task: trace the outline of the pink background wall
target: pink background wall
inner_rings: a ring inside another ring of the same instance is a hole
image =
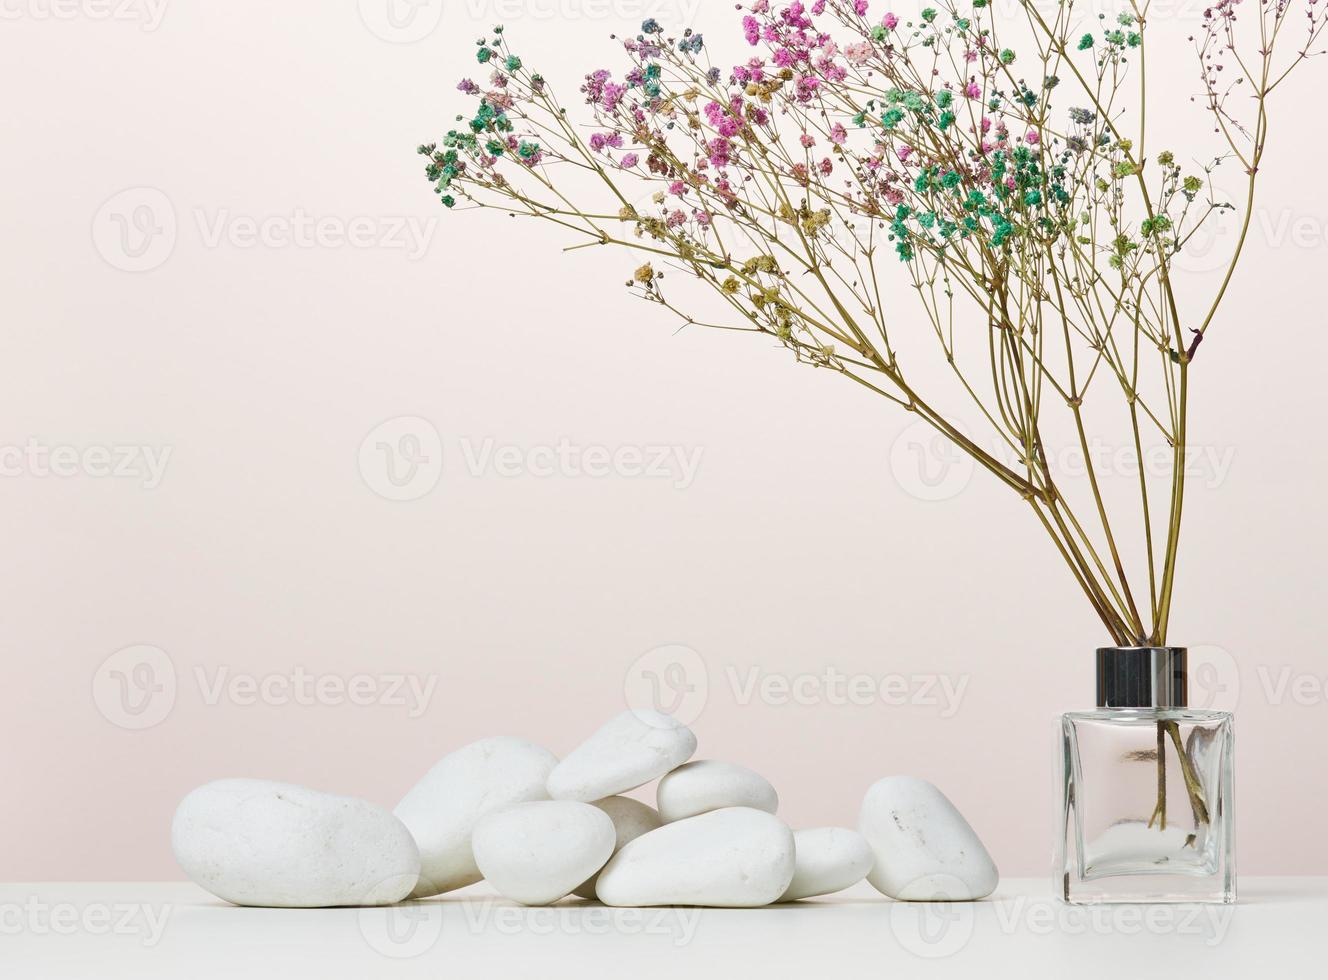
[[[497,21],[574,105],[581,72],[615,60],[609,33],[634,30],[645,14],[676,25],[694,4],[430,2],[392,28],[381,2],[141,2],[110,17],[49,18],[42,3],[7,6],[0,32],[0,86],[5,93],[0,240],[0,463],[0,590],[7,681],[0,688],[6,803],[0,810],[0,879],[177,878],[167,834],[175,802],[195,784],[232,774],[282,779],[392,804],[443,752],[486,734],[526,735],[563,754],[660,675],[699,735],[700,755],[744,762],[773,780],[792,824],[853,823],[864,788],[879,776],[906,771],[935,780],[971,818],[1006,874],[1043,874],[1051,860],[1053,718],[1091,701],[1091,650],[1105,638],[1024,507],[989,480],[933,457],[920,477],[907,419],[845,384],[792,365],[782,351],[752,339],[683,331],[621,289],[632,259],[605,251],[564,254],[553,230],[437,208],[412,148],[450,127],[476,38]],[[1195,369],[1194,440],[1206,452],[1191,491],[1174,639],[1197,647],[1200,703],[1239,707],[1239,860],[1245,873],[1328,873],[1313,827],[1328,802],[1315,760],[1324,749],[1322,368],[1328,349],[1321,299],[1328,245],[1322,126],[1305,124],[1321,79],[1311,66],[1282,95],[1248,261]],[[1178,2],[1154,13],[1154,44],[1177,53],[1153,64],[1158,132],[1205,134],[1185,98],[1196,85],[1184,42],[1202,6]],[[582,453],[666,450],[666,477],[635,474],[631,452],[607,476],[585,471]],[[874,678],[897,703],[843,703],[831,676]],[[709,3],[695,21],[719,47],[736,22],[731,5]],[[1186,273],[1198,289],[1217,282],[1202,249]],[[429,460],[389,471],[381,443]],[[299,670],[324,686],[310,699],[288,681]],[[108,475],[98,446],[132,469]],[[429,695],[418,706],[398,678]]]

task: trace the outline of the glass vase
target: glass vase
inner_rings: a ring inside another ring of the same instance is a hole
[[[1063,714],[1059,742],[1060,820],[1055,887],[1059,897],[1072,904],[1185,902],[1234,902],[1236,891],[1232,811],[1233,729],[1231,713],[1187,709],[1186,651],[1182,648],[1102,648],[1097,655],[1097,709]]]

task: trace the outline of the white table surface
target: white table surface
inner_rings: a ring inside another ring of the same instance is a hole
[[[318,977],[375,980],[380,977],[474,978],[482,976],[546,978],[613,976],[683,980],[717,976],[745,980],[771,976],[910,978],[915,977],[1109,977],[1244,978],[1323,975],[1316,952],[1328,923],[1328,878],[1242,878],[1237,906],[1125,906],[1072,909],[1053,900],[1047,880],[1009,879],[985,902],[950,906],[891,903],[864,884],[834,897],[754,910],[683,909],[621,910],[573,900],[545,909],[527,909],[496,898],[483,884],[438,899],[387,909],[275,910],[230,907],[189,883],[52,883],[0,885],[0,976],[16,980],[82,978]]]

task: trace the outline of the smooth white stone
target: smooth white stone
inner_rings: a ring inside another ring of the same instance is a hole
[[[778,809],[778,796],[772,785],[760,775],[740,765],[712,760],[699,760],[685,764],[663,776],[657,788],[657,808],[663,822],[668,823],[727,807],[748,807],[774,814]]]
[[[759,907],[776,901],[788,887],[795,870],[795,846],[792,831],[769,812],[747,808],[728,808],[667,824],[628,843],[601,871],[596,891],[598,899],[606,905],[622,907],[681,905],[724,907]]]
[[[613,822],[616,837],[614,850],[615,854],[630,841],[661,826],[662,820],[654,808],[629,797],[615,796],[591,804],[605,812]],[[573,890],[580,898],[596,899],[598,873]]]
[[[779,901],[788,902],[815,896],[832,894],[850,887],[863,879],[872,869],[875,857],[869,844],[861,834],[844,828],[827,827],[794,831],[796,858],[794,878]]]
[[[566,801],[546,801],[519,804],[486,816],[476,825],[473,836],[473,853],[484,878],[503,896],[526,905],[548,905],[561,899],[603,866],[614,850],[615,826],[605,811],[589,804]]]
[[[551,752],[524,739],[502,736],[478,740],[445,756],[404,796],[394,812],[409,829],[419,846],[422,862],[420,879],[413,896],[426,897],[470,885],[482,879],[472,852],[471,839],[475,824],[487,814],[517,803],[549,799],[546,790],[547,778],[559,761]]]
[[[194,883],[230,903],[246,906],[296,908],[392,904],[405,898],[415,886],[420,869],[419,851],[407,828],[387,810],[360,799],[326,793],[294,785],[255,779],[228,779],[209,783],[190,792],[176,809],[170,834],[176,861]]]
[[[624,793],[661,776],[685,762],[696,750],[696,735],[671,716],[650,710],[634,709],[622,713],[608,722],[562,761],[548,777],[548,793],[552,799],[591,802]]]
[[[999,880],[997,869],[978,836],[953,804],[932,784],[919,778],[899,776],[881,779],[868,789],[862,807],[859,829],[875,853],[875,865],[867,877],[875,888],[891,898],[912,901],[976,900],[993,892]]]

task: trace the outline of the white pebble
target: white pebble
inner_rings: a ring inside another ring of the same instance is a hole
[[[488,815],[477,824],[473,836],[474,856],[485,879],[503,896],[526,905],[546,905],[560,900],[601,868],[613,852],[615,837],[614,823],[604,811],[589,804],[565,801],[526,802]]]
[[[418,842],[422,861],[421,877],[413,896],[426,897],[474,884],[482,878],[472,852],[471,838],[475,825],[484,815],[517,803],[547,799],[546,785],[549,774],[558,763],[556,756],[536,744],[516,737],[491,737],[471,743],[443,757],[403,798],[394,811]]]
[[[591,802],[623,793],[653,780],[685,762],[696,750],[696,738],[688,728],[668,715],[653,711],[638,709],[624,712],[608,722],[562,761],[548,777],[548,795],[554,799]]]
[[[874,855],[866,840],[857,832],[843,828],[827,827],[795,831],[796,863],[794,878],[779,901],[786,902],[842,891],[861,881],[873,867]]]
[[[360,799],[320,792],[296,785],[252,779],[228,779],[209,783],[190,792],[179,805],[172,824],[171,839],[176,861],[192,881],[223,900],[242,906],[297,908],[392,904],[405,898],[415,886],[420,869],[419,852],[407,828],[387,810]]]
[[[859,829],[875,853],[875,864],[868,878],[872,885],[891,898],[913,901],[947,901],[975,900],[988,896],[1000,880],[997,869],[978,836],[953,804],[932,783],[913,777],[898,776],[881,779],[868,789],[862,807]]]
[[[749,808],[731,808],[714,811],[665,825],[628,843],[600,872],[596,896],[606,905],[624,907],[679,905],[726,907],[759,907],[776,901],[787,889],[795,870],[794,838],[790,829],[770,813]]]
[[[614,854],[630,841],[661,826],[662,822],[655,809],[632,798],[621,796],[614,796],[591,804],[604,811],[613,822],[616,836]],[[596,899],[597,873],[574,890],[575,894],[585,899]]]
[[[663,821],[668,823],[727,807],[748,807],[774,814],[778,806],[778,795],[770,783],[757,773],[740,765],[712,760],[698,760],[686,764],[664,775],[657,788],[657,808]]]

